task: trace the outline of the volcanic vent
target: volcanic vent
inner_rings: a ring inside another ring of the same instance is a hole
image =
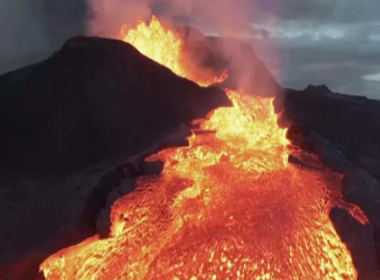
[[[193,134],[189,139],[189,147],[166,149],[149,157],[148,161],[161,161],[165,164],[160,176],[145,176],[138,178],[135,192],[116,201],[112,208],[111,217],[112,223],[110,236],[104,240],[96,236],[53,255],[40,265],[46,279],[56,280],[61,279],[221,279],[296,279],[311,280],[318,279],[345,280],[358,278],[350,253],[337,234],[329,217],[329,211],[333,206],[345,207],[353,213],[361,211],[341,201],[338,186],[341,176],[326,169],[312,156],[301,152],[286,139],[286,129],[277,127],[277,117],[272,106],[273,98],[256,98],[238,90],[225,89],[233,104],[231,108],[220,108],[211,113],[208,119],[193,121]],[[132,29],[123,29],[123,40],[132,44],[145,55],[168,67],[178,75],[193,80],[201,85],[209,85],[226,79],[226,72],[200,77],[194,67],[182,56],[183,42],[177,33],[162,25],[156,17],[148,25],[142,22]],[[298,166],[287,163],[290,153],[303,156],[308,165]],[[363,216],[359,221],[367,223]]]

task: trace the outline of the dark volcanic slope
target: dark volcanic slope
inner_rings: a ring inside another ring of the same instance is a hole
[[[333,146],[355,164],[359,166],[376,177],[380,179],[380,101],[370,100],[364,97],[352,96],[334,93],[324,86],[310,86],[302,91],[287,89],[277,97],[277,103],[281,108],[285,108],[284,117],[294,125],[291,128],[290,132],[301,129],[311,131],[321,136],[328,141]]]
[[[254,50],[250,45],[234,39],[229,38],[206,36],[196,29],[188,27],[177,27],[178,30],[185,42],[185,52],[193,63],[206,70],[209,69],[217,73],[221,73],[224,69],[228,69],[228,79],[221,85],[224,87],[233,88],[240,87],[248,93],[260,96],[273,96],[280,92],[281,87],[264,64],[257,56]]]
[[[223,92],[216,88],[204,89],[189,81],[178,77],[169,70],[143,56],[133,47],[120,41],[107,39],[78,37],[70,40],[54,56],[43,62],[0,76],[0,167],[3,172],[21,172],[25,171],[35,174],[39,172],[61,172],[75,170],[114,156],[129,155],[147,147],[151,143],[169,127],[177,123],[204,116],[210,110],[218,106],[228,105],[229,101]]]

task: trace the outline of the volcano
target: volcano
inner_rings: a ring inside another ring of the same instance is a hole
[[[236,87],[241,73],[234,71],[233,64],[221,62],[206,66],[203,59],[193,60],[194,53],[186,53],[184,35],[178,29],[163,25],[154,17],[149,24],[141,22],[135,27],[122,30],[121,39],[125,42],[99,39],[77,38],[68,42],[47,64],[58,63],[60,71],[82,69],[73,76],[78,78],[90,72],[88,83],[95,83],[86,92],[115,90],[120,104],[96,102],[93,108],[95,129],[94,139],[103,139],[103,133],[109,136],[117,148],[104,154],[95,153],[98,161],[116,154],[116,149],[124,146],[120,141],[130,140],[125,145],[137,154],[149,135],[153,140],[163,134],[158,132],[179,123],[189,123],[191,132],[187,137],[187,145],[169,145],[156,147],[138,158],[131,157],[101,181],[87,202],[84,213],[94,210],[97,217],[97,234],[83,241],[65,246],[44,260],[40,266],[45,279],[313,279],[378,279],[379,273],[376,261],[377,203],[374,199],[379,194],[377,179],[344,156],[346,151],[337,150],[336,146],[347,142],[339,142],[328,129],[324,131],[312,117],[316,111],[297,109],[300,93],[289,90],[281,91],[269,74],[259,72],[266,77],[256,93],[251,91],[256,86]],[[111,74],[100,75],[96,66],[116,71],[118,83],[105,83],[101,80]],[[147,108],[138,119],[123,112],[129,102],[136,108]],[[306,91],[326,93],[315,98],[350,99],[312,87]],[[40,79],[23,79],[20,71],[15,77],[21,79],[20,85],[31,87],[31,82]],[[133,137],[126,137],[122,132],[125,126],[132,129]],[[138,96],[119,97],[130,90],[139,92]],[[224,91],[217,88],[202,88],[193,83],[189,79],[202,86],[219,85]],[[141,126],[149,128],[143,134],[133,134]],[[97,148],[113,146],[106,141],[100,141]],[[6,87],[12,82],[12,73],[4,79]],[[94,45],[101,56],[90,57]],[[102,234],[104,218],[110,229]],[[173,133],[172,138],[185,137],[180,133]],[[125,158],[133,153],[120,150]],[[126,118],[127,122],[118,123],[118,118]],[[78,229],[85,222],[79,219]],[[105,209],[93,209],[94,204]],[[125,60],[111,59],[114,55]],[[106,42],[113,49],[104,48]],[[336,125],[345,120],[336,119]],[[158,92],[159,96],[147,99]],[[105,202],[100,197],[108,196]],[[374,107],[379,105],[368,101]],[[163,85],[171,85],[170,90]]]
[[[28,171],[33,174],[50,172],[55,173],[75,171],[88,165],[119,155],[130,155],[151,145],[154,140],[176,124],[203,116],[209,111],[217,106],[230,104],[224,93],[217,88],[204,89],[187,80],[178,78],[172,72],[140,54],[135,48],[116,40],[80,37],[68,41],[54,56],[38,65],[28,67],[2,76],[0,80],[0,123],[2,155],[0,162],[1,169],[9,173],[13,170],[19,172]]]

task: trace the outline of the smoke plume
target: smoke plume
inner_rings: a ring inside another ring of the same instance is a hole
[[[148,20],[153,14],[158,16],[161,20],[176,25],[185,25],[194,27],[206,34],[243,39],[257,35],[257,31],[252,26],[252,20],[260,15],[260,8],[255,0],[219,0],[215,1],[193,0],[182,1],[178,0],[67,0],[63,1],[49,0],[14,0],[10,1],[0,0],[0,17],[2,21],[0,28],[1,33],[0,42],[0,74],[41,60],[49,56],[71,37],[83,34],[107,37],[119,38],[120,28],[124,25],[134,26],[137,20]],[[238,69],[240,74],[239,80],[240,85],[253,84],[250,74],[257,69],[251,66],[244,67],[250,63],[244,58],[243,51],[239,45],[229,43],[222,48],[226,55],[231,61],[232,68]],[[259,86],[255,80],[255,88]]]
[[[260,14],[260,10],[253,0],[221,0],[215,1],[193,0],[181,1],[175,0],[88,0],[88,6],[92,9],[93,16],[88,25],[88,31],[92,34],[100,36],[119,38],[120,27],[126,25],[134,26],[137,20],[148,21],[152,14],[158,16],[160,20],[175,25],[185,25],[197,28],[206,34],[241,39],[251,38],[257,35],[257,31],[252,25],[253,18]],[[253,51],[248,49],[243,45],[231,40],[225,40],[222,46],[218,45],[219,50],[223,53],[223,58],[229,61],[229,69],[235,72],[234,76],[238,87],[245,89],[251,93],[255,92],[261,95],[265,92],[269,95],[274,95],[278,89],[277,85],[265,68],[254,55]],[[196,48],[198,57],[203,55],[198,52],[203,48]],[[192,38],[191,33],[186,39]],[[190,33],[196,31],[190,29]],[[195,33],[193,37],[198,37]]]
[[[124,24],[134,24],[138,19],[147,20],[153,13],[175,24],[182,23],[188,24],[201,29],[204,31],[215,32],[225,36],[240,35],[253,31],[250,22],[255,9],[254,5],[254,1],[246,0],[222,0],[214,1],[192,0],[184,1],[169,0],[88,0],[88,5],[92,8],[94,18],[89,23],[89,28],[90,32],[95,33],[114,30]]]

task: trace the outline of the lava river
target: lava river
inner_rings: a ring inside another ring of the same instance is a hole
[[[189,147],[167,149],[149,157],[149,161],[162,160],[165,168],[160,176],[144,176],[137,179],[137,186],[134,192],[117,200],[113,206],[111,216],[112,224],[111,233],[108,239],[91,238],[78,245],[64,249],[48,258],[40,267],[47,279],[56,280],[179,279],[222,279],[341,280],[356,279],[357,275],[350,253],[337,234],[328,216],[331,207],[340,204],[337,186],[342,177],[325,169],[319,165],[315,168],[305,168],[287,163],[289,154],[296,151],[285,137],[286,129],[279,128],[272,104],[273,98],[256,98],[231,90],[226,90],[234,105],[229,108],[220,108],[211,113],[206,120],[196,120],[194,133],[189,139]],[[164,27],[154,18],[149,25],[141,23],[123,38],[133,44],[144,54],[169,67],[179,75],[186,77],[186,71],[180,60],[182,44],[179,36]],[[156,39],[162,43],[151,50],[138,47],[154,44]],[[170,54],[169,60],[159,59]],[[168,51],[161,47],[177,49]]]

